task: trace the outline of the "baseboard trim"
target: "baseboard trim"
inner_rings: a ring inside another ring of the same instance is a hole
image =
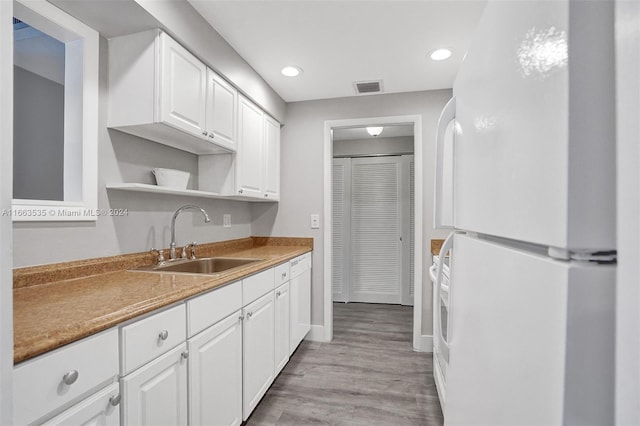
[[[305,338],[305,340],[320,342],[327,342],[327,340],[325,334],[325,327],[321,325],[311,325],[310,331],[309,332]]]
[[[421,335],[417,343],[417,347],[414,347],[414,351],[420,352],[431,353],[433,352],[433,336],[431,335]]]

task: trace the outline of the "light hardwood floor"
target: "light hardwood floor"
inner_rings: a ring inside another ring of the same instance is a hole
[[[397,426],[408,425],[443,425],[443,419],[433,378],[431,354],[413,352],[412,347],[412,308],[394,305],[352,303],[348,304],[334,303],[334,339],[331,343],[303,342],[246,423],[247,426],[280,425],[302,426],[311,425]]]

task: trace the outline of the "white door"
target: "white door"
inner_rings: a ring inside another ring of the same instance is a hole
[[[118,383],[114,383],[92,395],[48,421],[42,424],[42,426],[60,426],[69,425],[92,426],[116,426],[120,425],[120,392]]]
[[[239,195],[253,197],[264,198],[262,185],[264,125],[263,124],[263,112],[244,97],[239,96],[238,107],[238,153],[236,156],[236,190]]]
[[[216,425],[223,426],[240,425],[242,421],[242,326],[241,311],[237,311],[189,340],[189,401],[190,425],[195,426]]]
[[[275,291],[275,376],[281,371],[289,360],[290,340],[290,284],[287,282],[278,287]]]
[[[340,302],[348,302],[350,269],[350,216],[351,194],[351,158],[333,158],[333,166],[332,185],[333,189],[332,200],[332,283],[333,301]]]
[[[356,302],[381,303],[401,303],[401,265],[402,257],[401,198],[400,193],[401,169],[398,157],[380,157],[378,158],[352,158],[351,183],[351,216],[350,220],[351,236],[351,287],[350,300]]]
[[[224,146],[235,151],[237,149],[236,136],[237,90],[210,69],[207,70],[206,123],[207,138],[211,141]]]
[[[264,194],[265,198],[272,200],[278,200],[280,188],[280,124],[270,117],[265,115],[265,128],[264,133],[265,137],[264,146],[264,163],[263,178]]]
[[[545,256],[462,235],[455,235],[450,274],[449,364],[446,381],[445,423],[453,425],[515,425],[613,424],[615,266],[552,260]]]
[[[189,132],[199,137],[204,137],[205,122],[207,70],[206,66],[190,53],[163,32],[160,37],[161,49],[160,88],[160,115],[159,120],[179,129]]]
[[[456,103],[456,138],[454,148],[454,221],[457,228],[555,247],[595,251],[615,249],[615,141],[613,1],[573,1],[527,2],[497,1],[488,3],[453,87]]]
[[[272,291],[244,308],[243,349],[243,418],[246,420],[268,389],[274,379],[274,366],[275,352],[274,343],[275,339],[274,332],[274,295]]]
[[[164,425],[171,426],[187,424],[187,360],[186,343],[184,343],[121,379],[123,394],[122,413],[124,425],[139,426],[159,426]]]

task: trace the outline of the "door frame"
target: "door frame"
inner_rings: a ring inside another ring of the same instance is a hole
[[[0,207],[4,213],[0,217],[0,424],[12,424],[13,333],[13,289],[12,266],[12,217],[5,212],[11,212],[13,189],[13,60],[0,61]],[[7,25],[13,15],[13,1],[0,1],[0,20],[3,24],[0,28],[0,56],[4,58],[13,58],[13,26]]]
[[[323,157],[324,195],[323,212],[325,224],[323,234],[324,250],[323,254],[324,262],[324,280],[323,284],[324,304],[324,341],[331,341],[333,336],[333,308],[332,285],[332,190],[332,173],[333,147],[332,130],[339,128],[362,127],[373,125],[409,124],[414,126],[414,148],[415,168],[414,172],[415,208],[414,213],[416,220],[414,232],[414,259],[415,263],[414,274],[413,337],[413,350],[428,352],[432,350],[430,345],[431,339],[424,340],[422,334],[422,295],[424,283],[422,279],[423,249],[424,244],[423,231],[423,166],[424,160],[422,138],[422,117],[418,115],[405,115],[403,116],[373,117],[334,120],[328,120],[324,122],[324,148]]]

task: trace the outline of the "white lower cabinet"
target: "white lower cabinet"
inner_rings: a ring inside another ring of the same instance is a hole
[[[13,415],[12,426],[38,424],[44,419],[50,418],[55,414],[88,398],[96,391],[114,382],[118,375],[118,330],[115,328],[86,338],[19,364],[14,367],[13,378]]]
[[[182,344],[121,379],[121,384],[123,399],[122,411],[124,424],[140,426],[187,425],[187,359],[188,355],[186,343]]]
[[[290,348],[290,286],[288,281],[275,289],[275,376],[282,370],[289,360]]]
[[[309,253],[294,259],[290,263],[290,290],[291,296],[290,353],[293,353],[298,346],[310,330],[310,304],[311,282],[311,257]]]
[[[50,420],[42,424],[44,426],[88,425],[103,426],[116,426],[120,425],[120,392],[118,383],[113,383],[107,387],[68,409]]]
[[[243,419],[246,420],[257,405],[273,381],[274,377],[274,295],[272,291],[243,308],[244,316],[243,339]]]
[[[243,419],[242,402],[242,312],[239,310],[189,340],[189,422],[191,426],[209,425],[222,426],[240,425]]]

